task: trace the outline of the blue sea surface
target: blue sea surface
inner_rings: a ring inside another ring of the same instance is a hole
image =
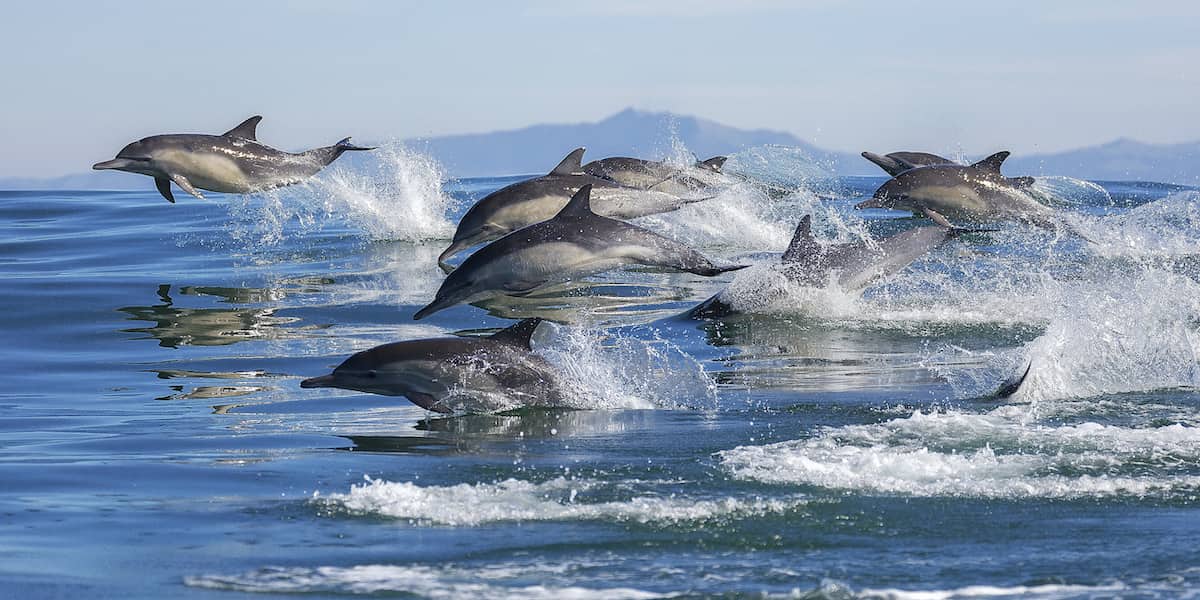
[[[256,196],[162,201],[148,178],[141,192],[0,191],[0,362],[0,595],[5,597],[228,598],[271,592],[334,596],[373,594],[434,598],[721,598],[1196,597],[1200,588],[1200,235],[1197,191],[1160,184],[1039,179],[1038,192],[1088,238],[1016,224],[958,240],[861,294],[792,289],[783,307],[719,321],[694,321],[679,314],[729,284],[734,295],[776,283],[770,269],[802,214],[812,213],[822,239],[849,241],[918,225],[893,213],[852,209],[882,178],[775,177],[771,186],[740,185],[714,200],[638,222],[725,261],[751,261],[758,266],[712,279],[635,267],[524,298],[455,307],[416,323],[411,318],[441,284],[436,259],[469,203],[516,178],[450,180],[417,154],[399,152],[372,168],[332,170],[315,183]],[[544,316],[558,323],[539,332],[537,348],[590,403],[581,410],[520,409],[449,417],[427,413],[401,398],[298,386],[300,379],[323,374],[354,352],[394,340],[495,331],[524,316]],[[1020,393],[1007,402],[987,394],[1028,364],[1030,373]]]

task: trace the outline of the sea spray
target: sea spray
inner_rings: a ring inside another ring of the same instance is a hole
[[[559,328],[550,326],[551,334],[545,346],[539,346],[538,351],[556,367],[564,385],[574,390],[568,402],[571,408],[591,409],[648,408],[686,408],[711,410],[716,408],[716,387],[699,362],[671,342],[652,332],[649,339],[641,339],[618,330],[607,334],[584,327]]]
[[[456,201],[443,191],[444,171],[433,158],[397,144],[386,144],[351,165],[339,163],[311,180],[297,185],[248,196],[230,196],[230,235],[244,244],[254,247],[269,247],[279,244],[285,237],[339,228],[368,241],[387,240],[413,242],[448,239],[453,234],[453,224],[446,215],[454,212]]]

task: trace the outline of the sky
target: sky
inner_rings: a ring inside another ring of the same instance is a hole
[[[7,5],[0,26],[4,109],[0,115],[0,176],[42,177],[85,171],[135,139],[162,132],[223,132],[252,114],[263,114],[259,140],[290,150],[329,144],[347,135],[373,142],[517,128],[538,123],[595,122],[626,107],[693,115],[737,127],[783,130],[826,148],[847,151],[920,150],[977,154],[999,146],[1026,153],[1059,151],[1128,137],[1157,144],[1200,141],[1200,3],[1071,1],[927,2],[637,0],[500,2],[222,1],[184,3],[125,0],[114,2],[41,0]]]

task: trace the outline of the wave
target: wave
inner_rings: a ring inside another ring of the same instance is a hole
[[[624,500],[594,501],[591,496],[604,496],[613,494],[613,484],[590,480],[559,478],[540,483],[510,479],[493,483],[462,484],[447,486],[421,486],[408,482],[391,482],[366,478],[365,484],[352,486],[348,493],[337,493],[326,496],[314,495],[313,502],[331,514],[342,512],[359,515],[374,515],[406,520],[418,524],[466,527],[503,522],[530,521],[600,521],[674,526],[690,523],[702,524],[716,519],[749,517],[787,512],[803,504],[804,500],[798,497],[772,499],[754,498],[724,498],[707,500],[681,495],[635,495]]]
[[[185,585],[198,588],[265,593],[293,593],[382,594],[397,593],[433,599],[482,598],[501,600],[511,599],[552,600],[644,600],[667,597],[661,594],[632,588],[589,588],[578,586],[522,585],[530,576],[546,570],[535,566],[506,567],[500,566],[467,568],[450,566],[394,565],[373,564],[348,567],[325,566],[312,568],[296,567],[268,567],[245,573],[232,575],[201,575],[184,577]]]
[[[776,484],[809,485],[867,493],[994,498],[1058,498],[1105,497],[1170,499],[1179,495],[1191,496],[1200,490],[1200,475],[1193,466],[1200,460],[1200,428],[1178,424],[1138,428],[1099,424],[1053,425],[1028,422],[1028,413],[1013,407],[1002,407],[984,415],[953,411],[919,413],[877,424],[829,428],[812,438],[765,445],[744,446],[718,453],[723,466],[737,478]]]

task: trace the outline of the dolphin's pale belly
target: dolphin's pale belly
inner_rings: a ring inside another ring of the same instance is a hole
[[[509,204],[497,211],[489,221],[493,224],[509,231],[514,231],[529,225],[547,220],[555,216],[567,203],[570,197],[565,194],[547,194],[520,202]],[[499,232],[495,237],[500,237],[503,233]]]
[[[673,195],[662,192],[630,189],[626,188],[593,188],[591,199],[592,208],[598,215],[619,219],[628,219],[674,211],[685,205],[687,201]]]
[[[932,209],[951,219],[976,219],[989,217],[992,212],[986,199],[981,196],[978,191],[968,186],[925,186],[913,191],[910,195],[920,206]]]
[[[168,173],[182,175],[194,186],[202,189],[227,193],[248,193],[256,189],[238,162],[226,154],[215,152],[200,152],[180,150],[165,150],[155,155],[154,161],[157,166]]]
[[[155,166],[168,173],[182,175],[196,188],[226,193],[250,193],[297,183],[309,177],[320,168],[306,157],[284,153],[268,156],[259,155],[248,151],[240,154],[230,151],[203,151],[172,149],[158,152],[154,158]]]

